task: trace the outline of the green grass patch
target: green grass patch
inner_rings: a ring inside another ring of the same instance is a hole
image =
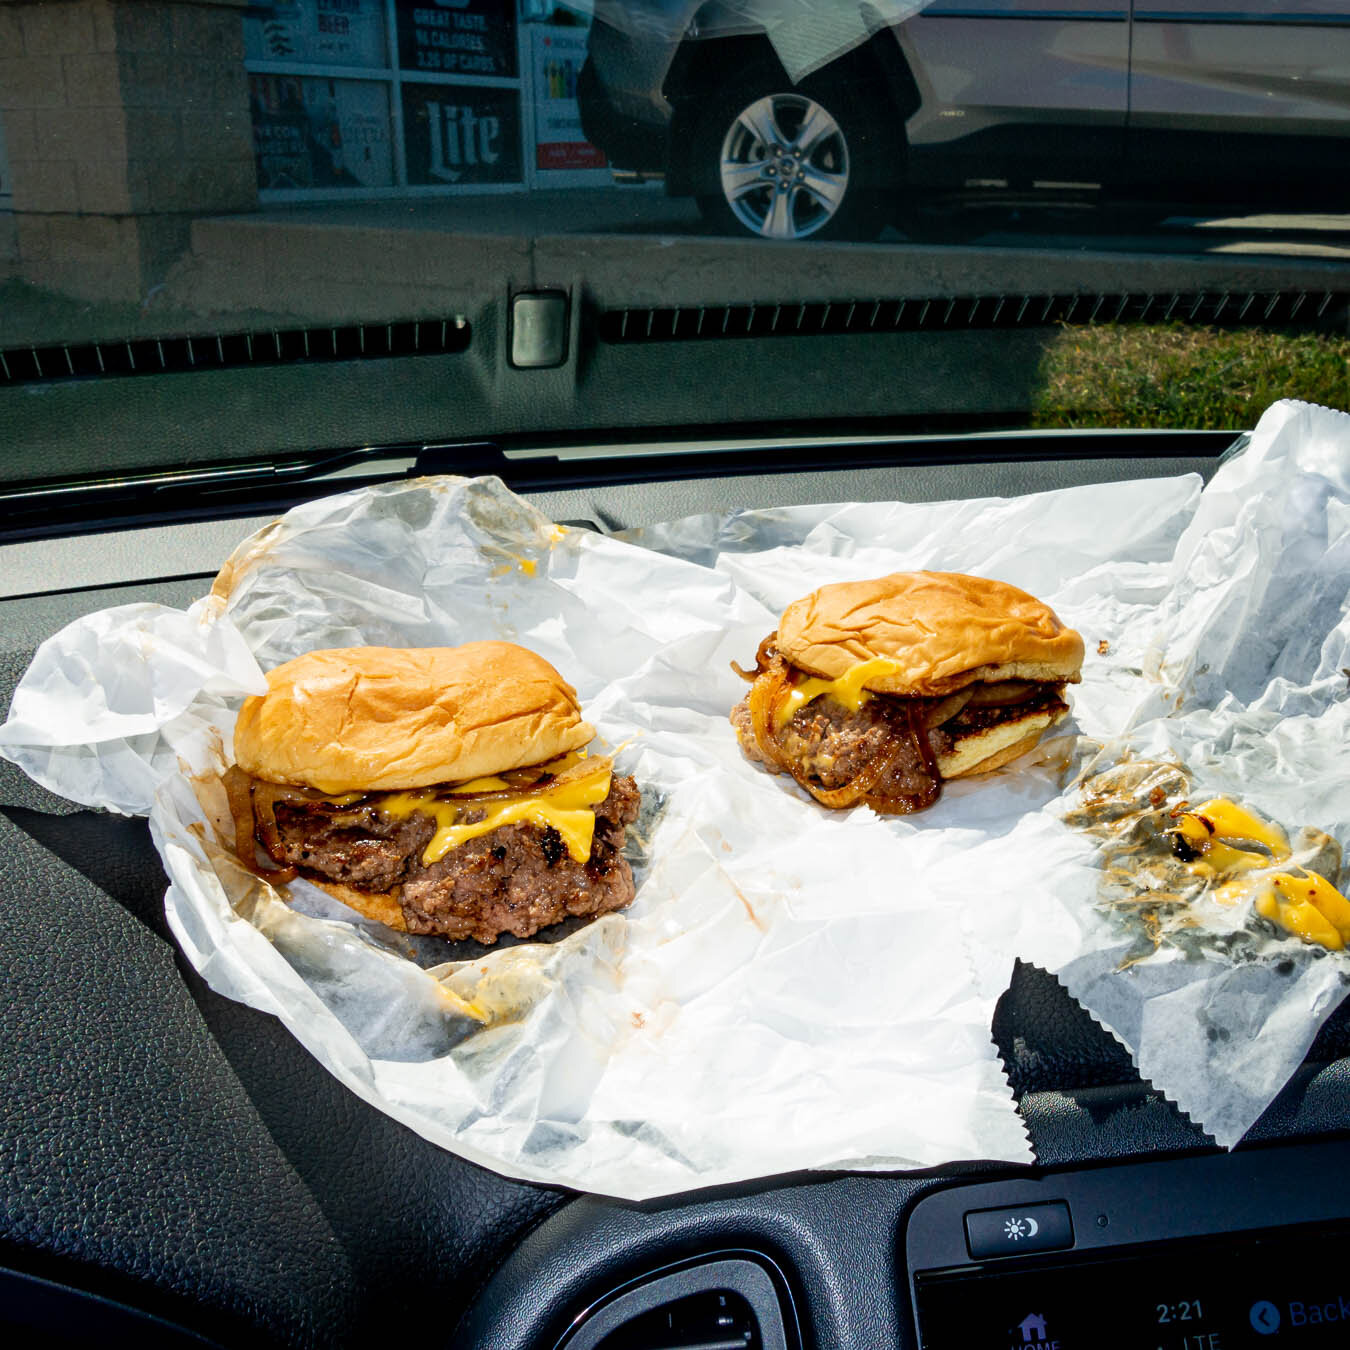
[[[1049,344],[1042,361],[1038,391],[1033,397],[1032,426],[1073,428],[1108,427],[1239,429],[1252,427],[1267,406],[1284,397],[1350,410],[1350,337],[1335,334],[1226,330],[1173,323],[1164,325],[1114,325],[1067,327]]]

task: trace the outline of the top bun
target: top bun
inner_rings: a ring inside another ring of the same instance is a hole
[[[832,680],[843,676],[853,665],[878,657],[899,662],[898,672],[867,681],[865,687],[877,693],[918,696],[941,696],[978,681],[1024,680],[1077,681],[1085,648],[1078,632],[1064,627],[1051,609],[1030,595],[1006,583],[955,573],[916,572],[824,586],[790,605],[783,615],[775,644],[786,659],[803,670]]]
[[[313,651],[268,672],[269,693],[246,699],[235,729],[235,758],[245,773],[274,782],[312,788],[327,794],[412,789],[475,778],[539,764],[588,744],[595,729],[582,720],[575,690],[539,655],[507,642],[483,641],[452,648],[356,648]]]

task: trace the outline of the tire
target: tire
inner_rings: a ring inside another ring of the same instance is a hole
[[[779,240],[875,238],[885,221],[886,200],[900,162],[894,134],[878,123],[851,89],[840,82],[813,76],[795,87],[781,72],[753,67],[718,91],[696,124],[691,155],[695,189],[704,218],[719,233]]]

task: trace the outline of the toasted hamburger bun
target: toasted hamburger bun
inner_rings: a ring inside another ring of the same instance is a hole
[[[398,896],[398,890],[374,893],[361,891],[345,884],[317,877],[309,877],[309,883],[363,916],[381,923],[397,931],[407,932],[407,923]]]
[[[582,719],[575,691],[545,659],[517,645],[488,640],[451,648],[402,649],[370,647],[313,651],[268,672],[268,694],[247,698],[237,721],[234,746],[236,762],[245,773],[271,782],[315,789],[326,794],[404,790],[465,781],[546,762],[590,743],[595,729]]]
[[[937,767],[944,781],[992,772],[1010,763],[1034,748],[1044,730],[1067,716],[1067,707],[1053,712],[1041,710],[956,739],[950,750],[936,754]]]
[[[874,693],[935,698],[979,681],[1030,680],[1041,682],[1078,682],[1085,649],[1079,633],[1064,626],[1050,608],[1022,590],[1002,582],[955,573],[913,572],[824,586],[790,605],[781,618],[775,646],[789,662],[812,675],[839,680],[854,665],[880,657],[899,663],[899,669],[864,683]]]
[[[887,815],[926,809],[937,799],[942,781],[992,772],[1032,750],[1043,731],[1068,715],[1064,684],[1078,681],[1085,647],[1079,634],[1065,627],[1048,606],[1012,585],[961,574],[918,571],[825,586],[791,604],[758,653],[750,693],[730,717],[747,756],[793,778],[822,804],[836,809],[862,802]],[[897,701],[884,708],[865,708],[870,694]],[[805,711],[823,697],[836,705],[819,715]],[[881,729],[881,750],[858,750]]]

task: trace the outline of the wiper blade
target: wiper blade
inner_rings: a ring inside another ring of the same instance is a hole
[[[269,509],[282,510],[325,491],[431,473],[458,473],[468,476],[500,472],[506,463],[499,448],[488,441],[451,445],[407,444],[363,447],[276,458],[222,462],[126,475],[21,482],[0,490],[0,538],[14,540],[63,533],[165,523],[200,515],[206,505],[214,515],[247,514]]]
[[[944,434],[915,434],[834,427],[830,436],[738,428],[690,439],[678,429],[645,429],[641,441],[631,432],[567,439],[420,443],[372,446],[155,471],[117,477],[22,483],[0,490],[0,542],[190,520],[276,513],[329,492],[426,475],[497,476],[518,493],[597,488],[618,483],[657,482],[762,474],[807,473],[830,469],[1131,456],[1218,456],[1233,443],[1234,431],[1087,430],[1032,430],[970,426],[968,417]]]

